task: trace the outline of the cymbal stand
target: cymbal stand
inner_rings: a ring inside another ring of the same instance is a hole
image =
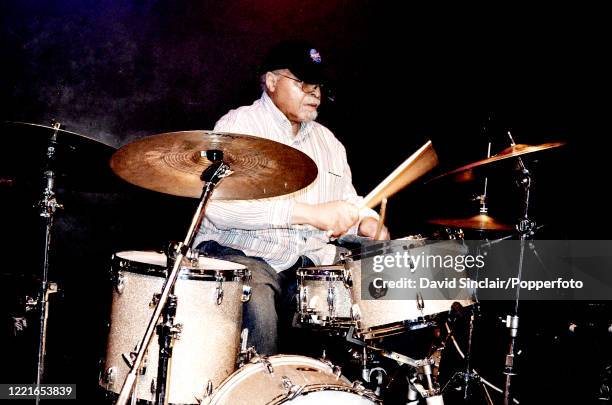
[[[40,217],[44,218],[45,226],[45,240],[43,250],[43,256],[41,286],[38,298],[40,307],[40,320],[39,329],[36,384],[37,388],[36,392],[40,392],[40,387],[44,374],[46,350],[46,341],[48,314],[49,307],[48,302],[49,294],[53,293],[57,291],[57,287],[55,283],[50,283],[48,279],[49,261],[51,246],[51,237],[54,220],[54,215],[56,210],[64,207],[57,202],[55,194],[55,167],[57,140],[58,131],[61,125],[60,123],[53,123],[54,131],[50,138],[47,146],[44,176],[45,183],[41,199],[38,203],[39,213]],[[41,402],[38,394],[35,401],[37,405]]]
[[[115,405],[125,405],[133,388],[136,378],[137,371],[140,369],[143,359],[155,330],[158,321],[169,300],[170,294],[178,278],[179,272],[183,259],[188,252],[192,245],[205,213],[205,207],[213,192],[218,183],[224,178],[232,174],[229,165],[223,161],[223,152],[219,150],[210,150],[200,153],[206,155],[207,159],[214,162],[203,171],[201,178],[204,182],[202,194],[186,236],[183,242],[177,244],[176,251],[176,257],[170,273],[165,283],[144,335],[140,343],[137,355],[132,365],[131,371],[127,375]],[[167,395],[164,395],[164,400],[167,404]],[[164,380],[167,380],[167,376],[164,376]]]
[[[512,402],[511,386],[512,378],[516,373],[514,371],[514,363],[516,340],[519,330],[519,315],[518,315],[520,291],[520,283],[522,275],[525,246],[527,238],[533,235],[536,224],[528,216],[529,212],[530,190],[532,178],[530,172],[525,165],[522,159],[518,157],[518,164],[521,176],[519,184],[523,189],[524,193],[524,207],[523,216],[517,225],[517,229],[520,235],[520,248],[517,278],[519,282],[516,289],[514,310],[513,314],[507,315],[505,323],[510,335],[510,341],[508,351],[505,360],[504,372],[505,376],[504,398],[503,405],[510,405]],[[507,132],[512,146],[516,146],[510,131]]]
[[[467,400],[469,396],[469,392],[470,380],[474,378],[474,374],[471,368],[472,339],[473,335],[475,318],[475,312],[479,309],[476,303],[474,309],[471,309],[469,314],[470,318],[469,320],[468,343],[467,349],[465,355],[465,369],[463,375],[463,391],[464,400]],[[488,215],[487,199],[488,177],[484,177],[484,183],[483,194],[477,197],[480,203],[479,213],[482,215]],[[491,157],[491,150],[492,142],[489,140],[487,148],[487,158]],[[481,231],[481,238],[488,239],[484,231]],[[477,246],[476,255],[480,255],[480,246]],[[474,297],[478,303],[477,291],[474,291]],[[479,279],[479,273],[476,274],[476,279]],[[490,115],[489,120],[492,119]]]

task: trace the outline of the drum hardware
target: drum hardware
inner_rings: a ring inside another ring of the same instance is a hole
[[[104,371],[102,378],[103,382],[110,385],[114,384],[116,376],[116,368],[114,367],[110,367]]]
[[[50,292],[48,276],[49,266],[49,260],[51,245],[51,237],[54,220],[54,215],[57,209],[63,209],[63,205],[57,202],[55,195],[55,176],[54,165],[58,131],[61,125],[60,123],[53,123],[53,133],[49,139],[46,152],[45,167],[44,172],[45,186],[42,193],[42,199],[38,202],[39,214],[45,220],[45,241],[43,253],[43,263],[41,285],[39,296],[40,312],[40,319],[38,349],[37,364],[37,373],[36,384],[38,388],[42,382],[44,373],[46,349],[46,339],[48,315],[48,297]],[[40,404],[40,398],[37,394],[36,399],[36,405]]]
[[[335,317],[334,304],[335,297],[334,292],[334,288],[335,287],[332,286],[328,287],[327,301],[329,312],[331,317]]]
[[[416,391],[426,400],[427,404],[443,404],[442,391],[433,377],[433,366],[438,367],[434,359],[430,357],[424,359],[416,360],[396,352],[384,350],[372,346],[372,350],[378,350],[382,356],[394,360],[399,364],[404,364],[410,366],[415,370],[416,378],[410,378],[411,388],[408,390]]]
[[[122,272],[118,272],[116,277],[114,281],[116,291],[120,294],[124,291],[125,287],[125,282],[126,282],[124,274]],[[154,297],[152,301],[156,299]]]
[[[241,297],[241,302],[245,303],[249,301],[252,293],[252,287],[246,284],[243,287],[243,291]]]
[[[150,302],[149,301],[149,306],[150,308],[154,308],[159,302],[161,295],[160,293],[154,293]]]
[[[523,216],[517,225],[520,241],[520,249],[517,276],[519,283],[522,278],[523,263],[527,238],[533,236],[536,228],[535,222],[529,218],[529,211],[530,195],[532,179],[530,172],[520,156],[517,157],[518,168],[520,172],[520,179],[519,183],[523,192],[524,204]],[[520,288],[517,286],[515,297],[515,304],[513,313],[508,315],[506,319],[506,328],[509,330],[510,340],[504,366],[505,381],[503,405],[510,405],[512,401],[511,385],[513,376],[517,374],[514,371],[514,366],[516,339],[519,332],[519,311]],[[509,130],[507,133],[510,139],[511,146],[511,150],[517,147]]]
[[[292,400],[293,399],[302,393],[305,387],[304,385],[299,385],[295,384],[286,376],[281,376],[281,384],[284,388],[288,390],[284,397],[288,400]]]
[[[239,369],[246,364],[251,362],[253,358],[254,358],[259,356],[253,346],[247,347],[248,337],[249,332],[248,328],[244,328],[241,333],[240,338],[240,350],[238,354],[236,363]]]
[[[168,383],[168,371],[170,358],[172,357],[172,346],[173,340],[180,338],[180,333],[182,330],[182,324],[177,324],[173,321],[176,315],[177,301],[178,301],[173,288],[168,296],[166,304],[162,312],[162,322],[157,325],[157,329],[159,348],[158,364],[157,383],[155,389],[151,391],[156,393],[156,405],[166,405],[166,396],[167,392],[166,387]]]
[[[23,159],[22,154],[4,155],[2,161],[3,171],[9,169],[7,184],[13,184],[15,178],[26,177],[41,179],[41,166],[43,184],[40,200],[35,204],[44,223],[44,240],[40,286],[39,293],[36,299],[40,313],[39,320],[36,384],[38,388],[44,377],[48,315],[48,299],[50,294],[57,292],[57,287],[48,280],[55,211],[65,208],[56,198],[56,180],[61,177],[62,186],[88,190],[92,185],[100,186],[104,180],[111,179],[105,177],[103,171],[93,183],[88,170],[84,170],[85,167],[93,167],[97,170],[105,165],[114,148],[84,136],[61,129],[60,122],[55,122],[50,126],[21,122],[4,122],[3,126],[12,136],[4,137],[6,151],[23,150],[34,150],[29,159]],[[41,398],[37,397],[35,403],[39,404]],[[18,167],[15,172],[13,167]]]
[[[366,372],[362,373],[362,377],[366,383],[373,383],[377,386],[375,387],[374,392],[377,396],[381,396],[384,380],[387,375],[387,371],[381,367],[376,367],[369,369],[367,373]]]
[[[215,300],[217,305],[221,305],[223,301],[223,294],[224,296],[223,289],[223,278],[220,274],[216,274],[215,277],[217,285],[215,289]]]
[[[466,379],[470,383],[474,382],[479,383],[482,389],[488,405],[493,405],[494,403],[490,395],[488,388],[490,388],[502,394],[503,394],[503,390],[494,385],[480,375],[476,369],[470,368],[469,372],[463,371],[457,372],[446,384],[442,389],[442,392],[446,392],[449,387],[457,382],[461,386],[466,383]],[[448,337],[452,342],[455,349],[462,359],[466,359],[466,354],[461,349],[448,323],[444,324],[448,333]],[[519,404],[519,401],[513,398],[512,400],[514,404]]]
[[[257,356],[250,362],[255,364],[260,363],[264,365],[265,369],[265,370],[268,374],[272,374],[274,373],[274,369],[271,363],[268,359],[268,356]]]
[[[375,346],[364,341],[353,337],[354,327],[346,336],[347,341],[361,347],[363,352],[362,357],[362,379],[367,382],[371,381],[372,372],[378,368],[368,369],[369,351],[393,360],[400,364],[407,365],[415,370],[417,377],[411,383],[411,387],[422,396],[426,400],[428,404],[443,404],[440,388],[433,378],[433,367],[439,367],[435,356],[431,356],[427,358],[416,360],[402,354]]]

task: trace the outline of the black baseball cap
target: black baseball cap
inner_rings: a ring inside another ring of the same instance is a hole
[[[260,71],[261,74],[278,69],[289,69],[298,79],[310,84],[321,84],[325,82],[327,78],[325,65],[318,49],[313,46],[309,43],[304,41],[284,41],[272,48],[266,57]]]

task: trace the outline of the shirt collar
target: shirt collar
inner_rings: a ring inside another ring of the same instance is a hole
[[[293,137],[291,123],[288,119],[278,108],[264,90],[261,99],[265,108],[271,115],[275,123],[277,123],[283,130],[282,137],[290,144],[294,142],[301,142],[306,138],[311,131],[314,125],[313,122],[302,122],[297,135]]]

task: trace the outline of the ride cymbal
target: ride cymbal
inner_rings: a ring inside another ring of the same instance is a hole
[[[317,178],[317,165],[306,154],[286,145],[260,137],[246,135],[198,130],[166,133],[142,138],[120,148],[111,158],[111,168],[118,176],[131,183],[150,190],[178,196],[200,198],[204,184],[200,178],[202,173],[212,162],[206,158],[206,151],[219,150],[223,152],[223,160],[228,164],[233,173],[219,183],[211,199],[228,200],[259,199],[280,196],[294,192],[311,184]]]

